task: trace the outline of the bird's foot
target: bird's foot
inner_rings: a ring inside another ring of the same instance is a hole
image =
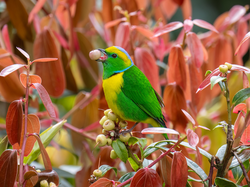
[[[139,122],[136,122],[130,129],[121,131],[119,134],[125,136],[126,133],[129,133],[132,137],[131,131],[132,133],[132,131],[136,126]]]

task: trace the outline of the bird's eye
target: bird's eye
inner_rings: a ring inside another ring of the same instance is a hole
[[[112,57],[115,58],[117,57],[117,54],[112,54]]]

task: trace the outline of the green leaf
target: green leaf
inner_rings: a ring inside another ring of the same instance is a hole
[[[188,167],[192,169],[201,179],[201,180],[205,181],[203,180],[207,179],[207,175],[206,174],[201,167],[196,164],[196,163],[191,160],[187,158],[186,157]]]
[[[220,160],[221,161],[222,161],[224,156],[227,145],[225,144],[221,146],[218,150],[216,154],[216,155]]]
[[[48,146],[50,142],[61,128],[66,121],[67,120],[63,120],[55,125],[50,127],[44,131],[40,134],[40,138],[45,148],[46,147]],[[26,157],[24,157],[24,163],[27,164],[31,164],[31,162],[35,160],[40,154],[40,148],[37,141],[36,142],[30,154]]]
[[[129,156],[128,160],[133,170],[136,171],[140,168],[138,164],[137,166],[137,163],[130,157]],[[135,155],[135,154],[134,153],[134,155]]]
[[[117,168],[109,166],[110,165],[101,165],[98,169],[102,171],[102,175],[103,177],[106,173],[107,172],[112,169],[115,171],[115,172],[117,176]]]
[[[247,149],[238,154],[239,159],[244,163],[246,161],[250,159],[250,150]],[[235,167],[239,166],[239,162],[238,161],[234,156],[231,164],[229,168],[230,169],[234,168]]]
[[[214,85],[224,80],[228,80],[227,79],[226,77],[216,76],[212,76],[210,80],[211,85],[211,89],[212,89]]]
[[[240,166],[238,166],[234,168],[233,167],[232,171],[234,178],[236,181],[240,178],[242,174],[242,170]]]
[[[152,160],[144,159],[142,165],[143,163],[143,168],[147,167],[149,165],[154,161]],[[156,170],[156,165],[155,165],[151,167],[152,169]]]
[[[7,149],[8,143],[8,138],[6,135],[0,142],[0,155]]]
[[[245,100],[250,97],[250,88],[247,88],[243,89],[237,92],[234,96],[232,101],[232,105],[234,105],[231,107],[236,106],[241,103]]]
[[[140,141],[138,143],[141,145],[142,149],[147,145],[147,139],[145,138],[139,138],[138,140]]]
[[[130,146],[136,144],[139,140],[139,139],[133,136],[129,138],[128,145]]]
[[[205,76],[206,76],[212,73],[212,71],[211,70],[207,70],[205,74]]]
[[[219,186],[220,187],[236,187],[238,186],[231,181],[225,178],[217,177],[215,180],[215,184]]]
[[[192,187],[188,181],[186,184],[186,187]]]
[[[119,158],[120,158],[125,164],[128,158],[128,152],[126,147],[125,144],[118,139],[112,142],[112,147],[115,151]]]
[[[118,181],[122,183],[131,178],[137,173],[135,172],[131,172],[127,173],[121,177]]]

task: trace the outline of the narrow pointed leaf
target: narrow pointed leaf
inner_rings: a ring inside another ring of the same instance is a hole
[[[237,105],[236,105],[233,110],[234,111],[232,112],[237,114],[241,111],[245,111],[243,112],[247,113],[247,108],[245,103],[241,103]]]
[[[209,23],[203,20],[198,19],[194,19],[193,22],[194,24],[200,27],[213,31],[217,33],[219,33],[215,27]]]
[[[56,114],[54,109],[53,104],[46,90],[42,85],[38,83],[35,83],[33,84],[37,90],[44,105],[50,116],[50,117],[55,118],[56,118]]]
[[[116,175],[117,175],[117,168],[109,166],[110,165],[101,165],[98,169],[102,171],[102,175],[103,177],[106,173],[107,172],[112,169],[113,169]]]
[[[47,62],[56,61],[59,59],[57,58],[41,58],[37,59],[33,61],[32,62],[32,63],[37,62]]]
[[[121,183],[119,182],[115,182],[117,181],[110,180],[106,178],[101,178],[94,183],[89,186],[90,187],[112,187],[117,186]]]
[[[121,182],[122,183],[131,178],[137,173],[135,172],[129,172],[125,174],[121,177],[120,176],[119,182]]]
[[[28,53],[22,49],[18,47],[15,47],[28,59],[30,59],[30,57]]]
[[[40,0],[38,1],[37,1],[35,5],[29,15],[28,19],[28,23],[31,23],[33,21],[34,17],[40,10],[43,6],[46,1],[47,0]]]
[[[241,103],[245,100],[250,97],[250,88],[245,88],[247,89],[243,89],[237,92],[234,96],[232,101],[232,105],[235,106],[236,106]]]
[[[170,32],[178,29],[182,27],[183,25],[183,23],[176,21],[177,22],[172,22],[166,25],[156,32],[153,37],[157,37]]]
[[[1,139],[0,144],[0,156],[1,156],[3,152],[7,149],[8,143],[8,136],[7,135]]]
[[[211,84],[211,90],[214,86],[214,85],[224,80],[228,80],[227,79],[226,77],[216,76],[212,76],[210,80]]]
[[[173,158],[173,160],[171,170],[171,187],[174,187],[185,186],[187,182],[188,176],[188,168],[186,159],[184,155],[180,152],[175,152]]]
[[[186,19],[184,22],[183,29],[184,27],[185,32],[190,32],[192,30],[193,26],[193,21],[189,19]]]
[[[141,131],[142,134],[172,134],[179,135],[179,132],[176,131],[172,129],[168,128],[157,127],[153,127],[151,128],[146,128]]]
[[[119,25],[116,32],[115,41],[115,45],[118,46],[122,47],[123,48],[127,51],[129,51],[130,47],[130,42],[129,44],[130,38],[130,23],[126,22],[120,24]]]
[[[17,176],[18,165],[17,160],[17,151],[15,150],[7,150],[3,152],[3,153],[0,157],[0,176],[1,186],[6,187],[13,187]]]
[[[237,187],[237,185],[233,182],[225,178],[217,177],[215,179],[215,184],[221,187]]]
[[[236,71],[241,71],[246,73],[250,73],[250,69],[246,67],[240,65],[232,64],[232,68],[229,70]]]
[[[128,158],[128,152],[126,147],[123,142],[122,142],[118,139],[112,142],[112,147],[115,151],[120,159],[121,159],[125,164]]]
[[[22,128],[23,112],[22,101],[20,100],[16,100],[12,102],[9,107],[8,110],[6,117],[6,129],[9,140],[11,144],[12,145],[14,145],[16,143],[20,144],[21,138]]]
[[[131,182],[130,187],[153,187],[151,186],[158,187],[162,187],[161,180],[159,176],[155,170],[150,168],[146,168],[148,167],[141,169],[138,171],[136,173],[133,178]]]
[[[4,42],[5,42],[6,48],[8,52],[12,53],[12,43],[11,43],[8,31],[8,26],[6,25],[4,25],[2,29],[2,33]]]
[[[181,109],[184,114],[193,125],[195,125],[195,121],[191,115],[186,111],[182,109]]]
[[[232,7],[229,12],[229,19],[228,19],[230,24],[237,22],[241,17],[243,17],[246,12],[246,8],[240,5],[236,5]]]
[[[248,32],[241,41],[235,52],[235,56],[237,54],[242,44],[246,42],[250,37],[250,32]]]
[[[188,141],[191,146],[196,147],[199,142],[199,137],[198,136],[193,130],[189,129],[187,131],[187,137]]]
[[[17,70],[21,68],[27,66],[24,64],[15,64],[8,66],[3,69],[0,73],[0,76],[4,77]]]
[[[66,121],[67,120],[65,120],[58,123],[57,124],[50,127],[44,131],[40,134],[40,138],[45,148],[46,147],[47,147],[51,141],[57,133],[62,127]],[[24,158],[24,163],[27,164],[32,164],[30,163],[37,159],[38,156],[40,155],[41,151],[39,147],[39,146],[38,142],[36,142],[31,152],[28,156]]]

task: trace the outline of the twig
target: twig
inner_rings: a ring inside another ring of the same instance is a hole
[[[232,151],[232,152],[238,161],[242,170],[244,176],[247,182],[248,186],[249,187],[250,187],[250,183],[249,178],[247,174],[246,170],[242,162],[235,151]]]
[[[139,167],[140,169],[142,165],[142,162],[141,161],[137,161],[139,160],[135,157],[130,148],[127,144],[126,147],[128,151],[129,157],[131,157],[134,161]]]
[[[242,174],[236,183],[238,185],[241,183],[244,178],[244,174],[242,172]],[[250,164],[246,170],[246,172],[247,174],[250,170]]]
[[[214,155],[213,157],[212,155],[210,168],[209,175],[210,176],[206,177],[208,178],[203,181],[209,180],[209,184],[208,187],[212,187],[212,178],[213,174],[214,162],[214,158],[215,160]]]

